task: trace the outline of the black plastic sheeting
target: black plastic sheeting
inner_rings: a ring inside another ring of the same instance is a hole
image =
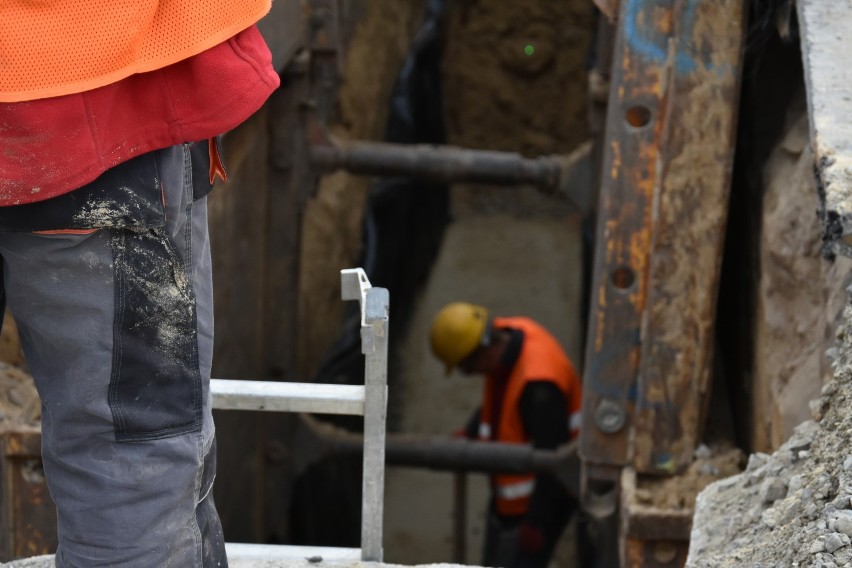
[[[449,188],[445,185],[428,184],[407,178],[381,178],[370,188],[363,228],[364,246],[360,262],[373,286],[388,288],[390,295],[389,383],[396,374],[395,348],[404,338],[416,299],[426,281],[441,244],[445,228],[449,221]],[[422,143],[441,144],[445,142],[441,73],[445,0],[429,0],[424,21],[416,36],[393,90],[384,140],[396,143]],[[360,542],[360,511],[361,459],[330,458],[311,467],[296,481],[290,510],[291,532],[289,542],[308,545],[358,547]],[[320,383],[364,384],[364,362],[360,342],[360,312],[357,302],[348,302],[339,336],[313,380]],[[338,425],[357,430],[363,428],[361,417],[344,417],[327,418]],[[389,404],[389,420],[393,420],[393,404]]]
[[[445,185],[431,184],[408,178],[381,178],[370,188],[363,227],[363,250],[359,264],[365,271],[372,285],[389,289],[391,328],[389,350],[393,359],[394,348],[404,336],[416,298],[427,278],[440,247],[445,227],[449,221],[449,188]],[[411,49],[393,89],[385,140],[397,143],[444,143],[441,65],[443,41],[442,26],[445,10],[445,0],[430,0],[424,23],[415,38]],[[364,377],[363,360],[360,350],[360,325],[358,304],[353,302],[348,304],[339,336],[314,378],[315,382],[330,383],[363,384]]]

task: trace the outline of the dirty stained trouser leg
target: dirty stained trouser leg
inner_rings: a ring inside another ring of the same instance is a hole
[[[48,487],[57,506],[59,543],[55,564],[61,568],[121,567],[126,568],[227,566],[221,528],[211,494],[215,468],[215,448],[208,381],[212,356],[212,292],[205,198],[193,201],[190,153],[185,145],[157,152],[157,180],[163,184],[166,224],[149,228],[101,228],[89,234],[58,234],[0,233],[0,243],[7,300],[18,324],[25,353],[42,401],[42,452]]]

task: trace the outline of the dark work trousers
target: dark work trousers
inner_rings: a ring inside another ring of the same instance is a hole
[[[489,507],[486,525],[483,558],[483,566],[503,568],[547,568],[560,538],[566,525],[570,519],[570,512],[566,511],[563,517],[543,528],[543,547],[535,553],[522,551],[520,545],[520,527],[523,516],[504,516],[496,513],[493,502]]]
[[[25,354],[42,402],[42,453],[47,484],[58,511],[57,568],[226,567],[224,540],[211,493],[215,472],[215,447],[209,384],[213,338],[211,271],[205,196],[209,188],[205,165],[206,141],[201,152],[186,144],[142,155],[103,174],[93,183],[60,197],[35,204],[0,208],[0,243],[6,299],[18,325]]]

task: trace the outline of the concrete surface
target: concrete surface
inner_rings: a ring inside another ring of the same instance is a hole
[[[824,189],[823,219],[827,238],[837,253],[852,256],[852,124],[848,119],[852,110],[852,76],[847,65],[842,64],[852,49],[852,36],[848,32],[852,23],[852,2],[845,0],[838,2],[825,2],[821,0],[798,0],[797,5],[810,120],[811,140]]]
[[[346,561],[338,562],[310,562],[306,560],[277,560],[273,561],[253,560],[242,560],[237,558],[228,560],[231,568],[314,568],[325,566],[333,566],[337,568],[402,568],[401,565],[367,562],[350,562]],[[54,555],[47,555],[0,564],[1,568],[54,568]],[[452,564],[431,564],[427,565],[418,565],[424,568],[428,567],[437,568],[460,568],[460,565]]]

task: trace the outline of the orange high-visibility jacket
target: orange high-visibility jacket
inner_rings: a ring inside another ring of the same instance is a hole
[[[551,381],[563,392],[566,401],[567,427],[572,438],[579,433],[581,401],[581,383],[572,364],[555,338],[541,326],[528,318],[513,317],[509,318],[494,318],[494,329],[509,328],[521,330],[525,336],[521,351],[509,377],[500,411],[499,422],[494,428],[492,413],[494,400],[498,386],[494,378],[488,375],[485,380],[479,435],[480,439],[509,443],[527,444],[531,442],[524,429],[519,407],[521,396],[526,385],[531,381]],[[502,515],[522,515],[526,513],[535,483],[535,475],[507,475],[502,474],[492,476],[497,512]]]
[[[5,0],[0,3],[0,102],[18,102],[86,91],[112,83],[136,73],[156,70],[195,55],[224,41],[253,24],[270,10],[271,0]]]

